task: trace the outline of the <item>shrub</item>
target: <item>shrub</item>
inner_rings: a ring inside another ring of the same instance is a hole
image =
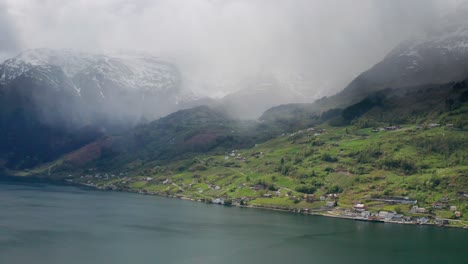
[[[326,153],[322,155],[322,160],[328,162],[336,162],[339,160],[335,157],[333,157],[327,153]]]
[[[296,188],[296,191],[301,193],[308,194],[312,194],[316,192],[317,188],[314,186],[300,186]]]

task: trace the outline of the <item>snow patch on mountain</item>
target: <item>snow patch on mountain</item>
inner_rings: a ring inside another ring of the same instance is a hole
[[[123,89],[151,91],[167,91],[174,88],[177,84],[178,78],[178,73],[176,68],[172,65],[149,55],[144,55],[138,56],[119,54],[109,55],[103,55],[84,53],[71,50],[34,49],[25,51],[13,58],[6,60],[0,67],[0,84],[7,84],[26,73],[34,69],[42,69],[45,73],[50,66],[55,66],[62,70],[65,75],[70,79],[78,75],[88,76],[98,83],[102,81],[109,81]],[[81,89],[77,84],[73,84],[73,87],[79,94]]]

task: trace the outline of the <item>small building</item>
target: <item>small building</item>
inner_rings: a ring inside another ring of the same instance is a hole
[[[368,211],[362,211],[360,215],[361,215],[362,218],[367,219],[371,216],[371,213]]]
[[[438,219],[436,218],[434,222],[435,224],[440,225],[448,225],[449,223],[450,222],[446,219]]]
[[[263,193],[263,197],[267,198],[271,198],[272,196],[272,194],[268,193],[264,194]]]
[[[220,198],[216,198],[212,200],[212,203],[216,204],[220,204],[223,205],[224,203],[224,199]]]
[[[425,217],[420,217],[422,218],[418,218],[417,221],[418,224],[427,224],[429,220],[429,219]]]
[[[165,184],[163,185],[172,184],[172,180],[168,179],[165,180],[161,183]]]
[[[251,189],[256,190],[264,190],[265,188],[265,186],[261,184],[257,184],[253,186],[252,185]]]
[[[450,206],[450,211],[456,211],[457,209],[457,207],[455,206]]]
[[[219,186],[215,186],[214,189],[216,190],[220,190],[222,188]]]
[[[326,207],[335,207],[336,206],[336,202],[334,201],[329,201],[327,202],[326,203]]]
[[[380,211],[378,215],[380,219],[381,217],[382,219],[387,217],[389,213],[390,212],[384,211]]]
[[[428,211],[424,208],[422,208],[417,206],[413,206],[411,210],[410,209],[410,213],[425,213]]]
[[[418,208],[416,211],[416,213],[427,213],[427,212],[426,208]]]
[[[304,199],[307,201],[305,202],[312,203],[316,200],[316,196],[314,195],[304,195]]]
[[[459,211],[455,211],[454,214],[455,217],[460,218],[462,215],[463,214]]]
[[[444,209],[445,205],[442,203],[434,203],[432,206],[433,209],[440,210]]]
[[[394,214],[391,220],[396,221],[404,221],[404,215],[400,214]]]
[[[320,201],[326,201],[326,197],[322,195],[321,197],[320,195],[320,199],[319,197]]]
[[[364,204],[358,203],[354,205],[354,208],[355,210],[360,212],[365,211],[366,208]]]

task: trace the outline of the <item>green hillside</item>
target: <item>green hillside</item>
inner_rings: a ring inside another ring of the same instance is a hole
[[[331,213],[334,201],[341,211],[332,210],[343,215],[356,204],[363,203],[370,212],[391,211],[411,216],[453,219],[452,225],[467,225],[468,214],[468,85],[463,82],[421,89],[393,90],[389,89],[369,96],[358,103],[343,109],[334,109],[320,114],[297,114],[294,122],[285,124],[280,121],[283,113],[294,114],[294,106],[285,106],[279,111],[271,111],[262,122],[243,122],[231,119],[208,108],[203,107],[179,112],[146,126],[139,127],[130,134],[119,136],[94,159],[84,164],[76,165],[69,155],[51,164],[20,174],[64,178],[73,182],[102,188],[183,197],[190,199],[257,206],[291,210],[314,210]],[[412,204],[389,202],[404,197],[410,201],[417,200],[418,208],[424,208],[426,212],[415,212]]]

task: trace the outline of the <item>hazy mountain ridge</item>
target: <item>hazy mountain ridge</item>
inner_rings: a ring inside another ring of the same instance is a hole
[[[468,26],[464,25],[451,25],[453,26],[434,29],[405,41],[394,49],[381,61],[367,71],[361,74],[346,87],[342,93],[346,95],[357,94],[364,94],[369,91],[373,91],[388,88],[397,88],[431,84],[441,84],[453,81],[460,81],[468,77]]]
[[[189,125],[175,126],[154,122],[134,130],[145,131],[143,146],[151,153],[150,146],[156,146],[161,151],[169,153],[171,137],[167,133],[184,135],[180,140],[181,144],[188,140],[190,131],[203,136],[195,137],[195,142],[208,140],[212,146],[222,145],[219,138],[233,146],[242,145],[242,141],[251,143],[257,139],[265,140],[275,134],[313,125],[339,116],[348,107],[382,91],[387,95],[392,94],[397,95],[399,90],[412,89],[421,92],[427,90],[429,94],[438,94],[427,89],[447,89],[451,82],[467,79],[468,75],[468,28],[457,25],[406,41],[397,47],[380,62],[356,78],[341,92],[333,96],[323,98],[312,103],[280,105],[291,100],[308,100],[293,84],[298,80],[289,81],[266,74],[257,76],[239,83],[244,88],[219,100],[204,99],[196,96],[181,85],[182,78],[176,67],[151,56],[122,55],[117,56],[95,55],[65,51],[39,50],[28,51],[0,65],[0,98],[3,102],[2,120],[5,124],[2,134],[7,135],[13,134],[6,126],[11,122],[21,123],[32,133],[39,127],[45,134],[47,129],[44,125],[57,124],[66,131],[77,131],[73,124],[90,125],[98,135],[108,134],[112,124],[125,124],[128,128],[139,122],[142,118],[149,121],[178,110],[203,104],[211,105],[213,109],[218,112],[212,116],[224,116],[217,125],[198,124],[200,108],[186,110],[169,116],[167,120],[180,121],[177,115],[194,111],[193,121],[197,132]],[[235,118],[260,115],[267,108],[259,122],[247,126],[267,134],[261,136],[257,133],[249,134],[244,131],[239,137],[231,138],[228,131],[244,125]],[[14,145],[2,151],[15,153]],[[19,137],[16,142],[21,145],[22,141]],[[56,152],[52,156],[64,153]],[[6,141],[8,136],[1,136]],[[217,132],[211,134],[210,129]]]
[[[184,103],[189,103],[193,106],[197,105],[197,97],[190,92],[181,88],[179,72],[175,66],[151,56],[134,55],[130,54],[116,56],[98,55],[66,50],[37,49],[26,51],[0,64],[0,121],[2,125],[0,132],[0,160],[4,160],[12,167],[21,167],[43,162],[97,139],[100,135],[128,129],[141,122],[150,121],[184,107]],[[29,160],[17,165],[14,160]]]
[[[65,92],[77,97],[75,101],[77,105],[75,111],[86,117],[82,123],[87,123],[96,113],[101,114],[103,118],[122,120],[129,119],[132,123],[142,117],[150,120],[180,109],[184,103],[200,99],[195,94],[180,85],[181,79],[177,67],[169,63],[149,55],[117,54],[109,55],[84,53],[70,50],[35,49],[25,51],[13,58],[6,60],[0,67],[0,86],[4,89],[21,79],[30,79],[58,92]],[[51,100],[60,100],[60,98],[51,98]],[[34,82],[29,84],[34,87]],[[37,89],[30,86],[29,89]]]

